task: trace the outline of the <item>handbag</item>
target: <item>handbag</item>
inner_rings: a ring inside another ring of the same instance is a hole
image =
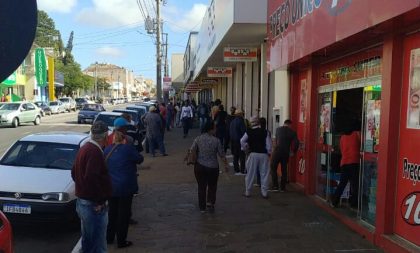
[[[187,164],[188,165],[195,165],[197,163],[198,151],[198,145],[195,139],[194,143],[195,142],[197,144],[193,145],[195,147],[193,148],[188,150],[186,157],[185,156],[184,160]]]

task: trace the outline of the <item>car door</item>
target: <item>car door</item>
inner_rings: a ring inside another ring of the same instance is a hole
[[[19,119],[20,123],[24,123],[30,121],[30,116],[31,114],[29,110],[28,109],[28,103],[23,103],[20,108],[20,114]]]
[[[28,117],[28,122],[30,122],[34,121],[37,116],[38,116],[38,112],[39,110],[35,105],[31,103],[27,103]]]

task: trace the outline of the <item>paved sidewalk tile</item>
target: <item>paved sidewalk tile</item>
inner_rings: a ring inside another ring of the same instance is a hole
[[[194,137],[182,138],[182,133],[180,129],[175,129],[165,135],[165,140],[169,156],[152,158],[145,153],[145,162],[141,165],[139,180],[140,194],[133,199],[133,218],[140,222],[136,225],[130,226],[128,240],[133,241],[133,246],[125,249],[116,249],[116,245],[109,246],[109,252],[218,252],[222,253],[247,252],[281,252],[290,253],[299,252],[303,253],[326,252],[382,252],[356,233],[352,231],[317,206],[308,198],[300,193],[292,191],[284,193],[272,193],[268,200],[262,198],[258,192],[259,188],[255,187],[250,198],[244,198],[242,194],[244,189],[244,177],[234,176],[232,167],[229,173],[220,173],[217,197],[216,210],[214,214],[207,213],[201,214],[198,209],[197,187],[193,172],[193,167],[184,165],[183,158]],[[195,136],[199,133],[195,129],[190,136]]]

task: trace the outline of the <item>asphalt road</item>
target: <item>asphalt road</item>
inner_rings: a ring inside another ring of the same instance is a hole
[[[14,233],[15,253],[43,253],[70,252],[80,237],[80,231],[77,225],[65,224],[24,224],[14,223],[13,226]],[[2,156],[11,145],[17,140],[24,136],[35,133],[54,131],[65,131],[86,132],[90,130],[90,125],[86,124],[77,124],[77,112],[73,112],[56,115],[43,117],[40,125],[36,126],[32,124],[25,124],[17,128],[0,127],[0,156]],[[107,111],[112,111],[113,108],[125,108],[126,105],[119,105],[115,106],[110,106],[106,107]]]

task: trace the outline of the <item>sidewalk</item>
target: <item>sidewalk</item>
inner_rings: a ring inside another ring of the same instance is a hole
[[[166,146],[169,156],[152,158],[145,153],[145,161],[142,165],[139,178],[140,194],[133,200],[133,216],[139,223],[129,228],[128,240],[133,241],[133,246],[125,249],[117,249],[115,245],[109,245],[109,252],[283,252],[287,253],[300,252],[312,253],[317,252],[382,252],[318,207],[308,198],[300,193],[292,191],[285,193],[272,193],[268,200],[261,198],[259,192],[259,188],[255,188],[252,197],[247,199],[242,196],[244,188],[244,176],[233,176],[232,172],[220,174],[216,208],[216,212],[212,214],[202,214],[198,211],[197,188],[192,167],[183,164],[183,158],[194,137],[199,134],[197,130],[192,131],[189,138],[182,139],[182,129],[176,129],[166,134]]]

